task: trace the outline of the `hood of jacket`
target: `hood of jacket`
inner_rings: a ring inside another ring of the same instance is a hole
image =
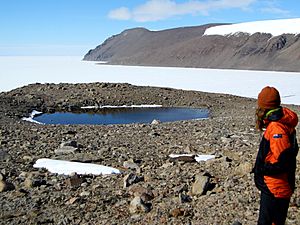
[[[296,113],[291,110],[287,108],[282,108],[283,112],[283,116],[277,121],[289,127],[290,128],[295,128],[297,126],[298,122],[298,117]]]
[[[274,121],[274,122],[278,122],[284,125],[290,129],[294,130],[298,123],[298,117],[296,113],[289,109],[287,108],[281,107],[273,111],[264,121],[266,125]]]

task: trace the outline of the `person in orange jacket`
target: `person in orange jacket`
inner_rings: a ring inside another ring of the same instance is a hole
[[[296,157],[298,153],[298,147],[295,128],[298,122],[297,114],[288,108],[281,107],[281,101],[279,93],[276,88],[267,86],[261,90],[258,96],[258,106],[256,110],[256,128],[261,131],[264,131],[260,144],[254,168],[253,167],[254,176],[254,180],[257,187],[261,192],[260,201],[260,208],[258,222],[259,225],[269,225],[273,224],[278,225],[284,225],[287,215],[291,195],[294,193],[295,185]]]

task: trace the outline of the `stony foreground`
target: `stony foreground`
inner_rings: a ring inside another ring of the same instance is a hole
[[[0,93],[0,220],[0,224],[236,224],[256,224],[259,204],[259,193],[253,182],[253,176],[250,172],[256,156],[260,135],[254,128],[255,100],[227,95],[178,90],[166,88],[140,87],[124,84],[92,83],[94,84],[34,84],[5,93]],[[152,124],[108,125],[39,125],[19,120],[34,109],[46,112],[77,110],[80,106],[101,105],[132,105],[134,104],[160,104],[164,106],[182,106],[206,108],[210,110],[210,118],[205,120]],[[122,171],[121,175],[98,176],[89,175],[79,176],[75,174],[68,176],[52,174],[45,170],[32,168],[36,160],[43,157],[93,163],[115,167]],[[298,156],[297,184],[298,188],[292,198],[286,224],[300,224],[300,159]],[[198,163],[189,158],[172,160],[167,156],[172,153],[185,153],[216,154],[216,159]],[[62,152],[56,150],[64,146],[72,146],[73,152]],[[289,106],[299,114],[300,106]]]

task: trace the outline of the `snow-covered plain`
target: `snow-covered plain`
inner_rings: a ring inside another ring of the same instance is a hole
[[[126,66],[122,66],[99,64],[93,62],[81,61],[81,57],[8,57],[2,56],[0,59],[0,91],[8,91],[18,87],[37,82],[42,83],[75,83],[98,82],[111,82],[115,83],[122,82],[130,83],[136,85],[140,85],[164,87],[168,87],[189,90],[195,90],[208,92],[234,94],[240,96],[256,98],[260,90],[266,85],[275,86],[281,93],[283,103],[300,105],[300,73],[284,72],[251,71],[233,70],[208,69],[190,68],[152,67]]]

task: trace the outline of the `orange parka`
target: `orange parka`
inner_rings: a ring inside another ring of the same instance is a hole
[[[297,114],[287,108],[279,108],[269,115],[264,122],[266,125],[266,129],[263,135],[258,152],[254,169],[255,179],[255,183],[258,189],[267,194],[269,194],[277,198],[290,198],[294,190],[295,185],[296,158],[298,151],[298,144],[297,144],[295,128],[298,122]]]

